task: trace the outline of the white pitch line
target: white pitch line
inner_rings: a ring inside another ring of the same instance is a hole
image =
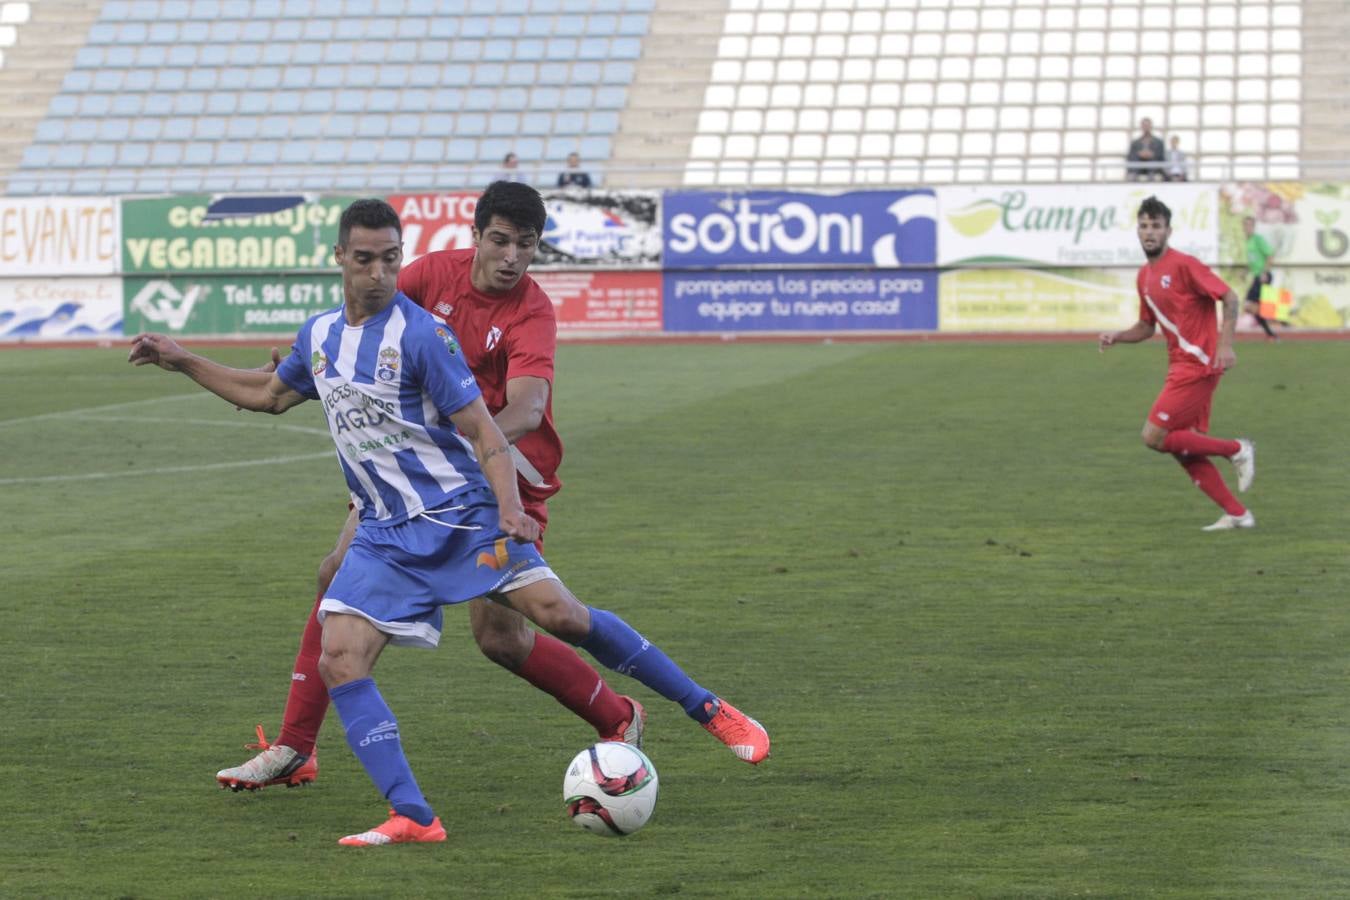
[[[98,480],[114,478],[210,471],[269,465],[276,465],[333,457],[335,450],[330,448],[324,452],[248,460],[109,472],[75,473],[56,475],[0,478],[0,486]],[[0,421],[0,426],[56,419],[77,418],[81,421],[107,421],[122,423],[126,419],[107,415],[110,411],[189,398],[200,399],[203,394],[182,394],[157,397],[81,409],[67,410]],[[136,423],[155,423],[238,428],[267,428],[329,438],[330,433],[325,429],[263,421],[233,421],[198,419],[137,417]]]
[[[264,420],[251,421],[247,420],[233,421],[202,419],[167,418],[153,417],[136,417],[135,424],[151,423],[170,424],[197,425],[211,427],[242,428],[266,428],[270,430],[286,431],[329,438],[330,434],[329,430]],[[100,421],[116,423],[125,423],[126,419],[110,416],[82,415],[80,421]]]
[[[263,459],[206,464],[164,467],[153,469],[131,470],[119,472],[103,472],[0,479],[0,485],[8,485],[97,480],[137,476],[147,476],[206,471],[215,471],[236,468],[276,465],[334,457],[335,451],[331,449],[321,453],[275,457]]]
[[[205,396],[201,394],[181,394],[155,397],[138,400],[81,409],[66,410],[9,419],[0,419],[0,427],[18,424],[24,424],[42,420],[84,416],[90,414],[131,407]]]

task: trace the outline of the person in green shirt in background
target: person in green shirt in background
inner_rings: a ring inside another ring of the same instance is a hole
[[[1260,315],[1260,298],[1262,286],[1272,283],[1272,276],[1270,266],[1274,251],[1269,242],[1262,236],[1256,233],[1256,222],[1254,217],[1248,216],[1243,219],[1243,227],[1246,235],[1245,248],[1247,264],[1252,280],[1245,297],[1244,310],[1252,315],[1271,341],[1279,339],[1272,328],[1269,321]]]

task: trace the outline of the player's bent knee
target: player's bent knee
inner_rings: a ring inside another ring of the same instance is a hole
[[[471,609],[470,619],[473,636],[480,650],[489,660],[514,672],[525,662],[533,648],[534,634],[521,615],[510,609],[494,603],[475,601]]]

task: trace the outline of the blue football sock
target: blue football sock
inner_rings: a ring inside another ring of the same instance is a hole
[[[344,726],[347,742],[376,786],[389,801],[396,813],[410,818],[422,825],[429,825],[436,817],[419,788],[401,746],[397,722],[372,679],[364,678],[330,689],[330,696]]]
[[[580,646],[608,668],[634,678],[668,699],[680,704],[687,714],[702,723],[709,718],[704,706],[715,699],[714,695],[696,683],[660,649],[649,642],[618,616],[605,610],[589,607],[591,625],[589,634]]]

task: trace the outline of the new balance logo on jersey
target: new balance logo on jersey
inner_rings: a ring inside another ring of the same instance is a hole
[[[387,720],[382,722],[366,734],[359,743],[359,746],[365,747],[377,742],[386,741],[399,741],[398,727],[396,723]]]
[[[498,343],[501,337],[502,333],[501,329],[495,325],[491,326],[485,340],[485,350],[492,350]]]

